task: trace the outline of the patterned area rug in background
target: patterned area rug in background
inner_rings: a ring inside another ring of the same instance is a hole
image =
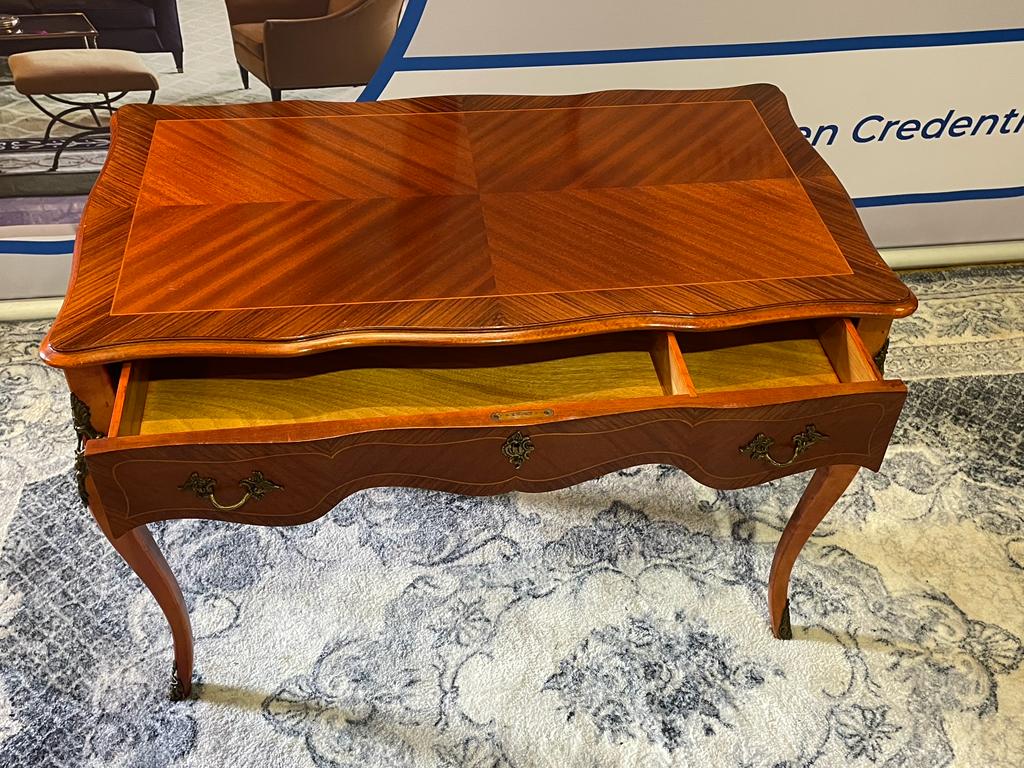
[[[774,545],[808,475],[737,492],[715,492],[668,467],[642,466],[559,492],[477,499],[395,488],[357,493],[317,523],[288,530],[181,521],[154,527],[190,602],[197,642],[198,699],[168,702],[169,633],[151,597],[110,548],[77,500],[71,474],[73,440],[63,379],[36,361],[45,323],[9,324],[0,333],[0,764],[7,766],[307,766],[465,768],[728,766],[973,766],[1019,768],[1024,759],[1024,268],[994,267],[908,275],[923,304],[917,316],[897,324],[888,369],[910,383],[908,402],[881,474],[863,473],[809,543],[795,569],[792,599],[795,640],[771,640],[766,621],[765,582]]]
[[[270,100],[269,90],[253,77],[250,90],[243,89],[234,57],[225,5],[221,0],[178,0],[179,15],[185,47],[185,72],[179,74],[169,53],[143,55],[144,61],[159,78],[161,87],[157,97],[158,104],[204,104],[261,102]],[[53,150],[36,146],[36,142],[18,140],[37,139],[43,135],[48,119],[12,87],[1,87],[0,95],[0,175],[45,171],[53,160]],[[92,149],[81,146],[74,146],[61,160],[61,172],[98,171],[106,156],[106,148]],[[304,91],[285,91],[285,98],[353,101],[362,88],[330,88]],[[10,79],[5,60],[0,60],[0,80]],[[148,94],[134,94],[124,101],[146,101]],[[70,129],[59,128],[57,134],[62,136],[71,133]]]

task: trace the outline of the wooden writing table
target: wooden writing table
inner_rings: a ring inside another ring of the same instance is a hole
[[[269,526],[314,520],[356,490],[374,486],[409,486],[478,495],[556,489],[639,463],[672,464],[714,488],[741,488],[805,470],[816,470],[778,545],[769,580],[768,609],[774,635],[789,636],[788,585],[791,568],[803,544],[862,466],[878,470],[906,395],[902,382],[883,379],[880,362],[891,321],[914,311],[916,299],[878,257],[838,179],[797,131],[781,91],[759,85],[695,92],[612,92],[566,97],[448,97],[361,104],[286,103],[219,107],[127,106],[116,115],[111,153],[83,214],[69,295],[41,350],[44,359],[67,374],[79,443],[78,478],[81,495],[114,547],[148,586],[170,622],[175,646],[175,696],[189,695],[193,663],[192,633],[181,590],[145,524],[175,518],[206,518]]]

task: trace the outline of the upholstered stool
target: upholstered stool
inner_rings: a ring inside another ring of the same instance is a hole
[[[56,170],[63,152],[74,142],[98,136],[110,136],[109,119],[116,109],[115,103],[131,92],[149,91],[149,103],[153,102],[159,86],[158,78],[144,65],[140,55],[129,51],[105,49],[55,49],[12,54],[8,60],[15,88],[51,119],[43,136],[48,141],[54,128],[59,124],[78,129],[78,133],[65,138],[57,149],[50,171]],[[90,112],[94,125],[83,124],[71,118],[81,112]],[[43,97],[68,107],[61,111],[51,111],[41,101]],[[102,99],[84,100],[86,94],[102,95]],[[107,112],[107,122],[102,122],[96,110]],[[80,100],[67,99],[67,95],[84,97]]]

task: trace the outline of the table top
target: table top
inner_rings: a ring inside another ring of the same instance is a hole
[[[61,367],[167,355],[296,355],[356,344],[437,344],[512,343],[643,328],[711,329],[805,317],[907,315],[917,306],[914,297],[876,254],[841,183],[794,125],[783,94],[771,85],[703,91],[622,91],[559,97],[487,96],[444,97],[358,104],[301,102],[213,107],[127,106],[117,113],[110,156],[83,213],[70,292],[43,348],[44,359]]]
[[[98,32],[83,13],[55,13],[53,14],[18,14],[19,22],[18,26],[10,29],[0,29],[0,41],[22,39],[97,36]]]

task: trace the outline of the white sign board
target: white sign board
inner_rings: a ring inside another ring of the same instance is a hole
[[[879,247],[1024,238],[1024,49],[1024,2],[1007,0],[973,3],[868,0],[839,6],[793,0],[757,4],[735,0],[636,0],[626,3],[603,0],[518,0],[410,0],[396,42],[363,99],[464,93],[561,94],[623,88],[697,89],[757,82],[776,83],[787,95],[797,123],[845,183]]]

